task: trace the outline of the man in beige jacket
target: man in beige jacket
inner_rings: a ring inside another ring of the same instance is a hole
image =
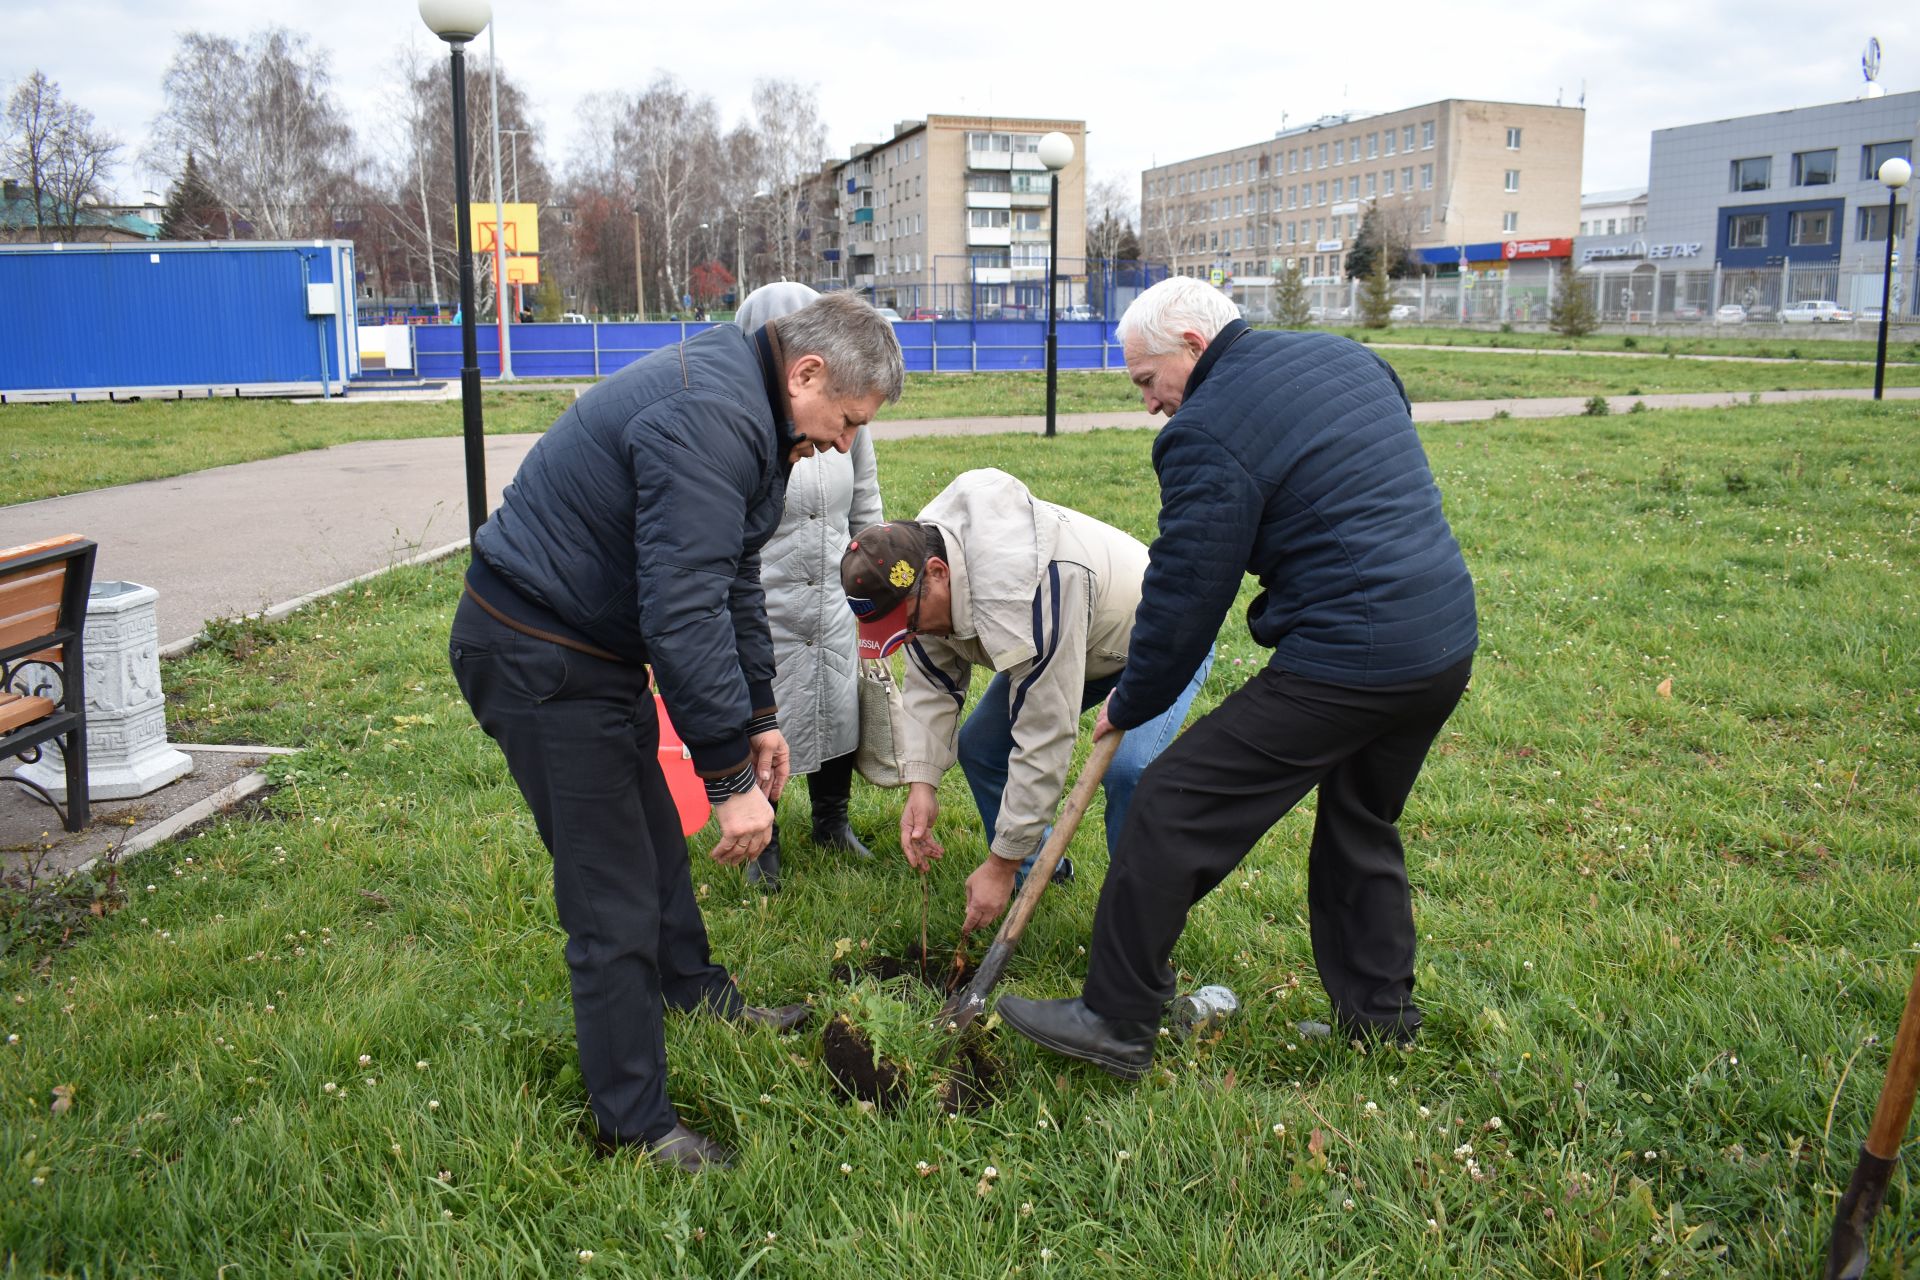
[[[902,848],[911,864],[922,871],[945,850],[932,833],[938,812],[937,785],[949,768],[960,763],[990,839],[990,855],[967,880],[967,930],[991,923],[1006,908],[1022,870],[1042,844],[1065,785],[1082,712],[1099,705],[1119,680],[1149,558],[1140,541],[1091,517],[1035,498],[1018,479],[996,469],[962,473],[913,519],[872,526],[857,533],[841,564],[842,584],[858,620],[862,658],[883,657],[906,646],[905,720],[894,727],[908,797],[900,822]],[[1209,657],[1167,712],[1130,732],[1105,776],[1108,848],[1117,841],[1139,772],[1172,741],[1211,664]],[[971,715],[960,721],[976,665],[995,673]]]

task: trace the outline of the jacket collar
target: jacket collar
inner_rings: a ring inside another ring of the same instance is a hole
[[[794,429],[791,406],[786,387],[786,359],[777,328],[777,320],[770,320],[752,335],[752,340],[759,356],[768,401],[776,426],[776,441],[783,466],[793,447],[802,439]]]
[[[1192,396],[1208,376],[1214,366],[1229,347],[1251,330],[1245,320],[1235,319],[1220,331],[1202,354],[1191,372],[1182,397]]]

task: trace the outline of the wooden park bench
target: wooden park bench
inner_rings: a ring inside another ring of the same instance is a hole
[[[85,710],[83,637],[97,544],[77,534],[64,536],[0,551],[0,760],[39,761],[43,744],[62,739],[68,802],[63,817],[67,831],[80,831],[89,821]],[[60,808],[43,786],[16,774],[11,778]]]

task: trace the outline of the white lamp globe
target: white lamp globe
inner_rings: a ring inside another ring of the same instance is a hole
[[[1883,162],[1878,171],[1878,180],[1884,185],[1894,190],[1905,186],[1911,177],[1912,169],[1910,163],[1904,158],[1894,157]]]
[[[475,38],[486,28],[491,18],[491,0],[418,0],[418,9],[423,22],[441,38],[450,42],[467,42]]]
[[[1038,154],[1041,161],[1048,170],[1057,172],[1067,166],[1074,157],[1074,145],[1071,139],[1063,133],[1057,131],[1049,133],[1042,137],[1038,145]]]

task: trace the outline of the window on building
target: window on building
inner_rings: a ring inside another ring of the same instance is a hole
[[[1236,228],[1233,232],[1232,248],[1237,249],[1244,247],[1243,240],[1243,229]]]
[[[1220,184],[1219,166],[1210,166],[1208,174],[1208,186],[1211,188],[1217,188]]]
[[[1730,190],[1734,192],[1758,191],[1768,189],[1770,182],[1771,156],[1734,159],[1731,163]]]
[[[1826,185],[1831,184],[1837,180],[1837,149],[1829,149],[1801,152],[1793,154],[1793,186]]]
[[[968,150],[978,152],[1010,152],[1012,148],[1012,135],[1001,133],[971,132],[967,136]]]
[[[1325,218],[1315,219],[1315,237],[1316,243],[1326,238],[1326,222]]]
[[[1317,184],[1316,193],[1316,199],[1315,203],[1322,205],[1328,203],[1328,186],[1327,182],[1323,180]]]
[[[1384,155],[1390,157],[1396,154],[1396,146],[1397,130],[1389,129],[1384,132],[1383,138],[1384,144]]]
[[[1391,196],[1395,194],[1395,173],[1391,170],[1387,170],[1382,174],[1383,184],[1382,195]]]
[[[969,172],[966,178],[965,190],[969,192],[1008,192],[1012,189],[1009,173],[997,171],[988,172]]]
[[[1401,187],[1404,192],[1411,192],[1414,188],[1414,172],[1412,167],[1408,166],[1401,169]]]
[[[1421,123],[1421,143],[1422,149],[1430,149],[1435,146],[1436,122],[1429,121]]]
[[[1369,133],[1366,138],[1366,155],[1368,159],[1374,159],[1378,157],[1378,133]]]
[[[1434,165],[1430,163],[1420,166],[1420,185],[1422,190],[1432,190],[1434,183]]]
[[[1503,232],[1513,233],[1518,231],[1518,211],[1506,211],[1503,215]]]
[[[1617,230],[1616,219],[1607,219],[1605,222],[1605,230],[1604,234],[1611,235],[1615,234]]]
[[[1322,168],[1327,167],[1328,161],[1328,143],[1321,143],[1318,148],[1317,159],[1318,165]]]
[[[1864,244],[1884,244],[1887,239],[1887,207],[1883,202],[1860,207],[1857,211],[1856,239]],[[1895,241],[1905,238],[1907,206],[1903,204],[1895,207],[1893,221]]]
[[[1209,233],[1209,245],[1210,249],[1218,249],[1219,245],[1219,235],[1217,232]]]
[[[1033,154],[1038,153],[1040,134],[1021,134],[1015,135],[1013,149],[1016,153]]]
[[[999,209],[974,209],[969,211],[969,222],[972,227],[981,228],[1010,228],[1011,215],[1009,210]]]
[[[1028,211],[1024,210],[1015,214],[1013,220],[1013,226],[1015,230],[1032,232],[1044,229],[1043,214],[1039,211]]]
[[[1246,166],[1244,162],[1235,162],[1235,183],[1245,182],[1245,176]]]
[[[1520,174],[1519,170],[1506,170],[1504,176],[1504,190],[1510,193],[1519,191]]]
[[[1731,216],[1728,221],[1728,234],[1727,247],[1732,249],[1751,248],[1764,248],[1766,244],[1766,218],[1763,213]]]
[[[1907,140],[1895,141],[1863,145],[1861,149],[1862,158],[1861,181],[1877,181],[1880,167],[1889,159],[1898,158],[1911,161],[1911,143]]]
[[[1370,173],[1366,175],[1365,184],[1365,195],[1371,198],[1377,194],[1378,186],[1378,174]]]
[[[1287,173],[1298,172],[1298,151],[1294,149],[1290,149],[1288,153],[1287,162]]]
[[[1831,210],[1803,210],[1790,214],[1790,244],[1794,246],[1819,246],[1832,244],[1833,219]]]
[[[1522,129],[1518,127],[1507,127],[1506,132],[1506,149],[1511,150],[1519,150],[1521,147]]]
[[[1297,222],[1289,221],[1286,225],[1286,236],[1288,244],[1297,242]]]
[[[1338,165],[1344,164],[1345,159],[1346,140],[1337,140],[1333,145],[1333,164]],[[1357,157],[1357,146],[1356,148],[1356,159]]]
[[[1424,232],[1432,230],[1433,222],[1433,214],[1431,206],[1423,206],[1420,211],[1419,222],[1419,229]]]
[[[1401,151],[1408,152],[1414,151],[1414,126],[1410,124],[1403,127],[1401,131],[1402,137]]]

